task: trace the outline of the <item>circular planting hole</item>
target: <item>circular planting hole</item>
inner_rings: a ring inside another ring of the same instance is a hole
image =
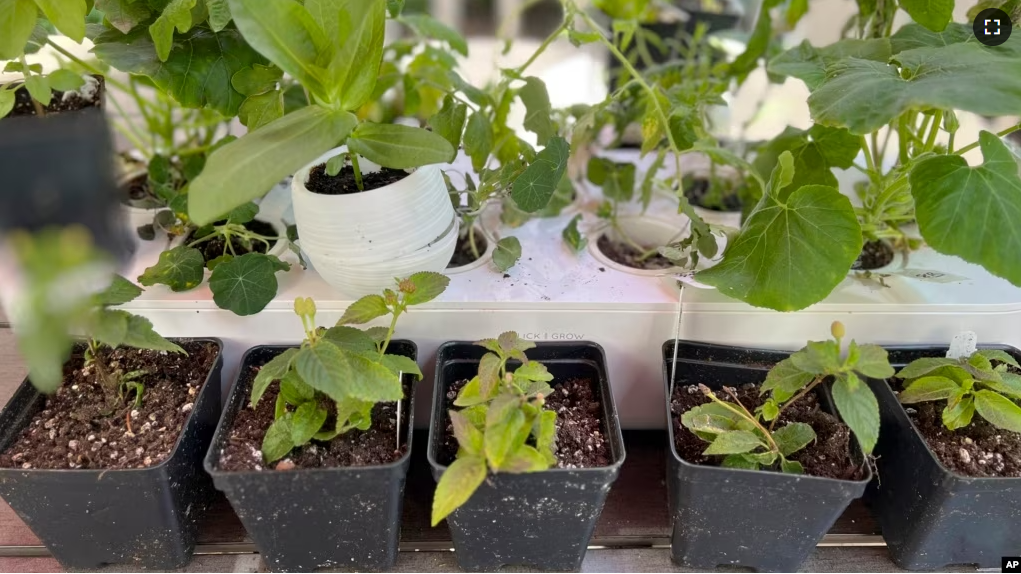
[[[894,251],[890,245],[882,241],[869,241],[864,244],[862,251],[858,258],[852,265],[851,269],[860,271],[875,270],[886,266],[893,262],[895,255]]]
[[[125,181],[120,184],[120,200],[123,205],[134,208],[143,209],[152,209],[162,207],[163,203],[152,192],[148,180],[148,174],[143,172]]]
[[[735,193],[714,197],[711,193],[711,181],[703,177],[696,177],[685,181],[684,195],[692,205],[707,210],[721,212],[740,212],[743,206],[740,197]]]
[[[471,249],[471,236],[467,231],[459,234],[453,255],[446,269],[460,268],[471,264],[481,259],[486,255],[488,247],[488,242],[483,232],[479,227],[475,227],[473,237],[475,245],[475,251],[477,251],[478,255]]]
[[[354,169],[350,163],[341,168],[335,177],[328,175],[326,171],[326,162],[313,167],[308,176],[305,185],[308,190],[314,193],[326,195],[341,195],[352,194],[382,188],[400,181],[409,176],[409,171],[382,167],[379,171],[370,171],[364,168],[361,174],[361,189],[359,186]]]
[[[597,248],[608,259],[620,265],[633,269],[650,271],[668,269],[675,266],[672,262],[657,252],[647,256],[640,250],[626,242],[612,237],[612,232],[608,232],[601,234],[597,242]]]
[[[226,243],[222,237],[218,237],[195,246],[202,254],[206,264],[230,251],[226,249]],[[231,236],[231,243],[235,253],[239,256],[249,253],[267,253],[276,245],[276,241],[271,241],[269,246],[259,241],[252,241],[250,249],[237,238]],[[270,223],[257,219],[243,224],[246,229],[254,233],[271,238],[279,237],[277,229]],[[201,239],[201,237],[195,238],[191,233],[184,243],[187,245],[196,239]],[[221,221],[217,225],[225,223]]]

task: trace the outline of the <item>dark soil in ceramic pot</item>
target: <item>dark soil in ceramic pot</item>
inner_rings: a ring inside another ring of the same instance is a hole
[[[329,195],[341,195],[359,193],[384,187],[402,180],[409,175],[407,171],[382,167],[379,171],[366,171],[362,173],[362,189],[359,189],[353,168],[349,165],[343,167],[336,176],[331,176],[326,173],[326,164],[321,164],[312,168],[305,185],[308,190],[314,193]]]
[[[893,388],[885,384],[876,392],[881,414],[881,437],[876,450],[879,479],[868,488],[866,500],[881,527],[892,558],[902,568],[914,570],[938,570],[953,564],[974,564],[981,568],[1000,568],[1002,556],[1017,556],[1021,550],[1021,459],[1021,435],[992,427],[976,414],[970,426],[950,432],[942,426],[937,402],[905,406],[900,404],[894,391],[900,389],[900,380],[892,379]],[[891,364],[899,368],[921,357],[945,357],[948,348],[944,346],[887,347]],[[1012,346],[981,346],[1003,350],[1021,361],[1021,352]]]
[[[852,265],[851,270],[862,271],[875,270],[886,266],[893,262],[895,255],[893,248],[887,243],[883,241],[868,241],[863,246],[862,252]]]
[[[205,263],[232,252],[226,249],[226,242],[221,236],[194,246],[202,253]],[[259,241],[252,241],[250,246],[245,245],[237,237],[231,237],[231,245],[235,254],[239,256],[249,253],[266,253],[275,245],[276,241],[271,241],[269,246]],[[271,238],[278,237],[278,230],[271,224],[263,220],[255,219],[242,225],[251,232]],[[187,244],[199,239],[193,232],[184,243]],[[216,225],[223,225],[226,221],[216,222]]]
[[[139,379],[146,387],[141,405],[118,403],[110,414],[93,368],[84,370],[80,349],[65,367],[65,383],[54,396],[42,395],[26,380],[0,414],[0,493],[65,568],[95,569],[105,564],[124,564],[160,570],[183,567],[192,557],[199,519],[216,494],[209,476],[202,471],[201,463],[220,413],[221,342],[214,339],[175,340],[189,355],[127,349],[101,350],[102,359],[127,371],[144,368],[151,372]]]
[[[276,571],[309,571],[321,568],[349,568],[357,570],[387,571],[393,568],[399,547],[404,485],[409,465],[414,421],[414,385],[410,376],[405,376],[405,399],[401,401],[399,421],[396,403],[379,403],[372,412],[372,427],[367,431],[353,430],[326,443],[315,441],[294,450],[272,468],[265,467],[260,449],[265,433],[272,422],[277,385],[272,385],[255,410],[249,407],[250,389],[258,369],[289,346],[261,346],[250,349],[242,358],[241,366],[205,461],[205,468],[213,478],[217,488],[224,492],[269,567]],[[414,359],[418,352],[413,342],[393,339],[387,350]]]
[[[570,571],[579,569],[603,504],[624,459],[623,442],[606,372],[603,349],[592,343],[542,343],[527,352],[529,359],[543,363],[554,377],[547,407],[557,411],[557,467],[542,472],[519,474],[491,474],[464,505],[449,515],[446,521],[452,536],[459,565],[464,571],[493,571],[505,566],[530,566],[545,571]],[[438,481],[457,452],[448,413],[458,388],[475,374],[485,349],[468,342],[452,342],[442,345],[438,352],[428,455],[434,478]]]
[[[456,244],[454,253],[446,268],[450,269],[460,267],[473,263],[485,255],[488,248],[488,243],[483,232],[476,226],[474,235],[475,251],[477,251],[478,255],[472,250],[471,243],[471,239],[467,233],[459,234]]]
[[[796,571],[852,500],[861,496],[872,476],[857,445],[846,426],[838,420],[827,387],[821,386],[815,397],[781,416],[812,424],[818,441],[794,456],[806,469],[805,475],[723,468],[715,458],[701,455],[708,444],[678,424],[681,412],[705,401],[687,390],[690,385],[703,384],[716,391],[725,386],[738,388],[742,399],[757,400],[758,389],[771,367],[791,354],[787,352],[759,350],[680,341],[672,397],[670,379],[673,365],[674,341],[666,342],[663,351],[670,442],[667,480],[672,526],[672,560],[685,566],[706,570],[722,565],[735,565],[763,571]]]
[[[691,185],[687,186],[684,191],[685,196],[689,201],[693,205],[707,210],[721,212],[742,212],[743,204],[737,193],[724,195],[721,202],[713,201],[708,201],[708,197],[711,183],[710,180],[703,178],[696,178],[691,181]]]
[[[126,206],[143,209],[153,209],[165,206],[165,202],[156,197],[150,188],[148,173],[143,172],[128,180],[122,182],[120,186],[121,202]]]

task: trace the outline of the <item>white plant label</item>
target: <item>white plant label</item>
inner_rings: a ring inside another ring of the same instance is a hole
[[[956,359],[965,358],[973,354],[977,348],[977,336],[975,332],[971,331],[966,331],[955,335],[951,342],[949,349],[946,355],[947,358]]]

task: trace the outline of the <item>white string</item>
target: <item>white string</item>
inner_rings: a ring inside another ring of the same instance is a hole
[[[397,407],[396,424],[396,451],[400,451],[400,432],[401,410],[401,399],[398,399],[396,403]],[[398,378],[403,388],[403,372],[399,370],[399,374]]]
[[[668,404],[672,401],[676,376],[677,361],[679,345],[679,339],[681,328],[681,324],[683,304],[682,305],[684,287],[684,283],[679,283],[679,290],[674,337],[674,344],[669,389]]]

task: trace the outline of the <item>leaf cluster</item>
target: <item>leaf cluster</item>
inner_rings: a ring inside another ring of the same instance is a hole
[[[899,371],[896,376],[904,381],[904,390],[900,392],[899,399],[902,404],[913,404],[932,401],[947,401],[941,419],[948,430],[957,430],[968,426],[976,413],[991,424],[1004,430],[1021,433],[1021,407],[1018,403],[1021,398],[1021,376],[1009,368],[1019,369],[1018,362],[1009,354],[1001,350],[983,349],[960,359],[944,358],[922,358],[914,361]]]
[[[838,413],[854,434],[864,452],[870,455],[878,439],[880,423],[877,399],[862,377],[883,379],[893,376],[894,370],[889,364],[886,351],[878,345],[849,343],[846,355],[842,356],[841,341],[844,335],[844,326],[836,321],[831,328],[834,339],[810,343],[772,368],[760,388],[760,395],[770,395],[752,414],[732,395],[733,403],[720,399],[703,385],[702,390],[712,402],[693,408],[682,415],[682,424],[701,438],[711,443],[704,455],[726,455],[723,466],[748,469],[775,468],[777,464],[782,472],[803,473],[802,465],[788,458],[815,440],[815,434],[809,425],[795,422],[776,428],[783,412],[820,385],[828,382]]]
[[[370,429],[372,408],[378,403],[403,399],[402,376],[412,375],[420,379],[423,375],[414,360],[400,355],[386,353],[399,317],[411,306],[431,301],[445,290],[450,279],[437,273],[421,272],[397,282],[396,290],[387,288],[382,295],[369,295],[351,304],[334,327],[327,329],[315,325],[316,305],[310,298],[297,298],[294,305],[295,313],[301,318],[306,336],[300,347],[288,349],[262,366],[254,380],[251,392],[251,406],[255,407],[272,383],[279,384],[274,421],[264,436],[261,453],[268,464],[286,457],[292,450],[313,440],[328,441],[353,429],[364,430]],[[391,316],[390,327],[372,327],[364,330],[349,326],[363,324],[384,316]],[[325,424],[331,416],[335,422],[331,429]]]
[[[432,509],[432,522],[434,526],[469,500],[489,472],[525,473],[545,470],[556,464],[555,449],[556,412],[543,409],[545,398],[553,391],[549,384],[553,377],[542,363],[528,360],[525,352],[535,344],[519,338],[516,332],[505,332],[496,339],[487,339],[476,343],[489,351],[480,359],[478,373],[460,391],[453,404],[461,409],[448,411],[454,434],[459,446],[456,460],[447,468],[438,483]]]

